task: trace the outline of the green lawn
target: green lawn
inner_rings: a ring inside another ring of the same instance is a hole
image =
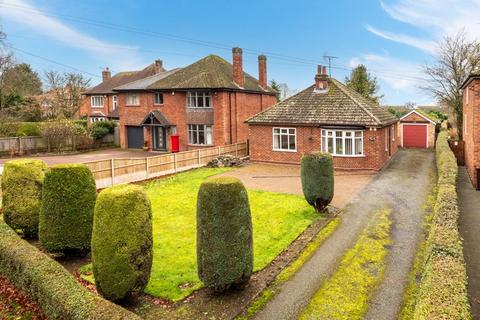
[[[145,184],[145,189],[152,203],[153,215],[154,254],[150,280],[145,292],[154,296],[176,301],[184,298],[202,285],[197,275],[196,256],[196,202],[198,189],[201,183],[209,177],[230,170],[226,168],[217,169],[203,168],[178,174],[170,178],[157,180]],[[260,270],[266,266],[294,240],[306,227],[321,217],[301,196],[275,193],[253,190],[249,190],[249,198],[252,214],[254,238],[254,271]]]

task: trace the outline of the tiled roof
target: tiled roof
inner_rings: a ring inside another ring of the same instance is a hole
[[[385,109],[369,101],[353,90],[347,87],[340,82],[332,78],[329,81],[328,91],[323,93],[317,90],[313,85],[265,110],[247,120],[251,124],[291,124],[314,125],[372,126],[385,126],[396,122],[399,120]]]
[[[209,55],[186,67],[150,85],[147,89],[222,89],[243,90],[259,92],[270,94],[275,94],[274,90],[269,87],[264,89],[259,85],[259,81],[250,75],[244,72],[245,79],[243,88],[239,87],[233,80],[233,66],[221,57],[214,55]]]
[[[88,95],[97,94],[107,94],[114,93],[113,88],[121,86],[125,84],[145,78],[151,76],[155,74],[155,67],[153,63],[142,70],[134,71],[119,72],[113,76],[108,80],[103,82],[92,88],[91,88],[84,93]],[[163,67],[161,71],[165,71]]]
[[[157,74],[141,79],[131,82],[114,88],[112,89],[116,91],[137,90],[142,90],[146,89],[151,85],[156,82],[180,70],[181,70],[181,68],[178,68],[174,69]]]

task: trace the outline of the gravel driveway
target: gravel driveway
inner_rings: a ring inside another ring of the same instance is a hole
[[[416,252],[418,239],[422,229],[421,223],[423,216],[423,204],[431,186],[429,176],[434,171],[434,152],[425,150],[400,150],[390,164],[376,176],[366,188],[348,204],[341,218],[341,224],[332,236],[325,242],[290,280],[283,284],[279,293],[256,315],[256,319],[296,319],[299,314],[308,303],[310,299],[320,286],[335,270],[345,251],[354,245],[359,233],[367,224],[376,210],[388,207],[392,209],[392,217],[393,221],[392,234],[394,241],[388,256],[384,282],[380,287],[372,302],[367,318],[372,319],[395,319],[401,306],[404,288],[406,284],[408,274]]]

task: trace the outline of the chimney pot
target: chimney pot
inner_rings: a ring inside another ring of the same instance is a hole
[[[265,55],[259,55],[258,58],[259,79],[259,85],[263,88],[267,88],[267,67],[266,63],[267,59]]]
[[[242,53],[242,49],[238,47],[234,47],[232,50],[233,58],[233,79],[236,84],[243,88],[244,84],[243,62]]]
[[[155,70],[155,74],[157,74],[161,72],[162,72],[163,66],[163,61],[159,59],[158,59],[156,60],[155,61],[154,66]]]
[[[317,69],[317,73],[315,77],[315,90],[323,92],[327,92],[325,91],[328,90],[329,81],[329,78],[326,71],[326,67],[324,66],[318,65]]]
[[[106,67],[102,72],[102,81],[104,82],[110,79],[111,77],[111,73],[108,67]]]

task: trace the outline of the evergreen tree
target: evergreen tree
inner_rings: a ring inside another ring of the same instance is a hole
[[[354,90],[360,94],[367,99],[379,105],[380,100],[383,96],[377,94],[379,90],[379,85],[378,85],[376,77],[372,76],[368,73],[367,69],[364,65],[360,64],[352,70],[350,77],[346,77],[345,80],[346,85]]]
[[[274,80],[272,79],[270,82],[270,86],[276,93],[276,97],[277,101],[280,101],[281,88],[279,84]]]

